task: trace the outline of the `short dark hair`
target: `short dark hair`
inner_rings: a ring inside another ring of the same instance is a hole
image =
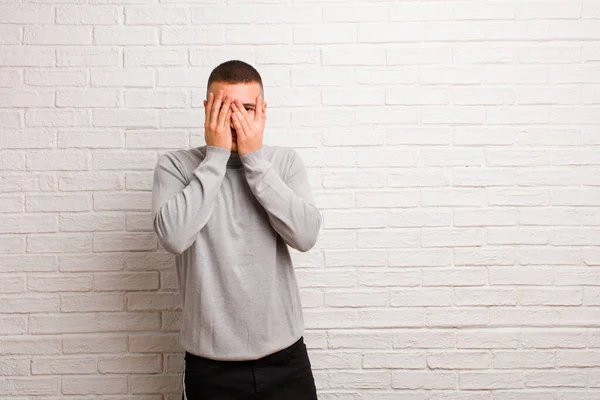
[[[256,82],[261,86],[261,91],[264,95],[264,91],[261,77],[258,71],[252,65],[240,60],[230,60],[220,64],[213,69],[208,79],[207,88],[207,96],[208,94],[208,89],[213,82],[224,82],[230,84],[247,83]]]

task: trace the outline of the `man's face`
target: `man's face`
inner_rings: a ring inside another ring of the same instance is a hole
[[[261,95],[261,87],[259,83],[255,82],[234,84],[230,84],[223,82],[212,82],[208,89],[207,95],[212,92],[216,100],[219,90],[223,90],[225,95],[229,96],[232,101],[237,99],[243,104],[250,118],[254,118],[256,107],[256,100],[257,96]],[[233,122],[230,119],[229,123],[231,127],[232,135],[232,152],[237,152],[237,134],[234,128]],[[266,105],[263,99],[263,110],[266,111]],[[204,107],[207,108],[207,100],[204,100]]]

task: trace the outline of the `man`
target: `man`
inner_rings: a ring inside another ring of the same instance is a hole
[[[264,93],[260,74],[250,65],[235,59],[216,66],[209,76],[205,102],[205,146],[168,152],[160,156],[154,172],[152,204],[153,226],[161,244],[167,251],[176,255],[176,267],[183,308],[180,342],[185,351],[184,376],[184,400],[217,399],[311,400],[317,398],[311,366],[303,339],[304,323],[299,291],[288,246],[304,252],[312,248],[317,240],[322,220],[311,193],[305,166],[295,150],[289,147],[262,145],[267,103],[263,101]]]

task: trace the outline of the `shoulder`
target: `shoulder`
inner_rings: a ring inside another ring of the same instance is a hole
[[[176,176],[184,182],[189,180],[190,173],[200,161],[199,156],[196,151],[199,149],[179,149],[166,151],[159,155],[155,169],[157,172],[162,171],[168,172]]]

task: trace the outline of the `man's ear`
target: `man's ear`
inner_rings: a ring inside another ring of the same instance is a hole
[[[268,102],[263,102],[263,109],[262,111],[263,115],[266,115],[267,103]]]

